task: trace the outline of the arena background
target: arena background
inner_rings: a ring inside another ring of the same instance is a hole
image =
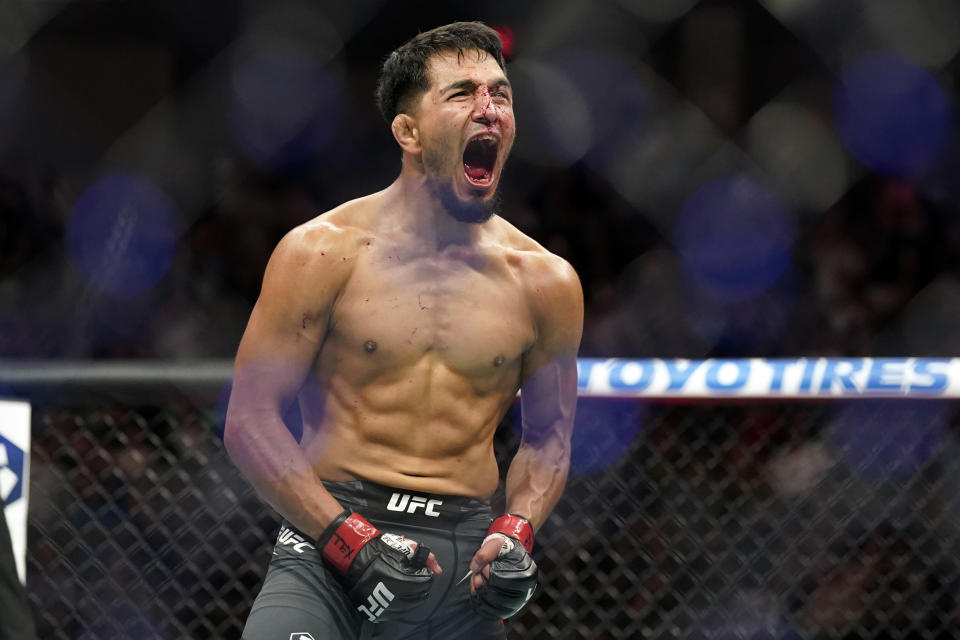
[[[348,199],[382,188],[399,172],[399,154],[372,101],[378,62],[412,34],[455,19],[482,19],[501,30],[510,47],[519,136],[503,182],[503,216],[577,267],[587,296],[582,358],[953,357],[960,342],[957,85],[960,74],[960,6],[949,0],[637,0],[392,3],[380,0],[314,2],[10,0],[0,5],[0,375],[4,395],[33,402],[27,588],[41,638],[236,638],[263,572],[278,522],[231,467],[219,440],[230,360],[256,295],[268,253],[286,230]],[[742,400],[582,399],[569,489],[536,543],[545,581],[537,598],[508,628],[515,638],[954,638],[959,636],[957,401],[911,400],[907,391],[898,399]],[[498,435],[504,459],[517,442],[512,414]]]

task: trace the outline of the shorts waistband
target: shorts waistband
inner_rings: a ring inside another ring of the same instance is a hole
[[[325,488],[346,508],[355,509],[365,517],[428,526],[448,525],[467,519],[490,517],[491,511],[489,503],[465,496],[428,493],[386,486],[363,480],[354,480],[343,482],[323,481]]]

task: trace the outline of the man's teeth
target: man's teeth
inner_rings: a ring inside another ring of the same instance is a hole
[[[490,143],[497,144],[497,138],[493,136],[489,135],[483,135],[471,139],[469,142],[475,142]]]

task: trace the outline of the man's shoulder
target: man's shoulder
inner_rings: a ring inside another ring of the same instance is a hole
[[[549,353],[572,350],[574,354],[582,332],[583,312],[583,292],[579,278],[574,268],[566,259],[552,252],[508,223],[500,229],[503,234],[501,242],[506,246],[507,261],[514,266],[515,272],[525,291],[527,300],[538,328],[538,343]]]
[[[290,230],[280,242],[280,246],[291,251],[324,255],[327,248],[336,251],[348,250],[362,241],[370,232],[366,222],[371,205],[368,196],[346,202],[335,208],[322,213]]]
[[[522,269],[525,278],[537,284],[550,284],[564,286],[580,286],[574,267],[564,258],[554,253],[504,219],[499,217],[496,232],[499,243],[506,249],[508,259]]]
[[[287,277],[296,274],[305,281],[323,282],[342,281],[349,277],[361,247],[367,240],[368,234],[362,226],[362,210],[364,205],[357,201],[351,201],[319,215],[289,230],[279,242],[274,250],[268,269]]]

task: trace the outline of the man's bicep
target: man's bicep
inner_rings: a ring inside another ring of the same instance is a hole
[[[537,364],[527,379],[521,390],[521,406],[525,440],[535,441],[544,436],[561,434],[567,436],[572,429],[577,393],[576,354],[562,354]]]
[[[552,286],[542,288],[546,293],[541,297],[537,315],[539,319],[537,341],[524,358],[524,381],[520,396],[525,430],[550,429],[572,430],[573,416],[577,402],[577,354],[583,329],[583,295],[577,275],[566,262],[561,262],[561,268],[551,272]]]
[[[326,329],[326,292],[334,287],[312,273],[309,252],[302,244],[291,246],[291,241],[285,238],[275,251],[266,269],[260,296],[252,312],[237,352],[234,369],[234,390],[243,389],[243,403],[252,408],[286,407],[293,399],[310,370]]]
[[[291,403],[308,372],[316,353],[315,345],[290,330],[283,318],[278,318],[264,311],[258,303],[252,313],[240,344],[234,366],[233,390],[242,392],[241,399],[245,405],[262,409],[276,407],[282,410]]]
[[[537,342],[524,358],[524,381],[521,393],[521,400],[525,429],[549,428],[571,430],[577,395],[577,354],[582,333],[583,317],[583,295],[577,276],[564,261],[561,268],[555,275],[556,281],[543,301],[538,314],[540,321]]]

